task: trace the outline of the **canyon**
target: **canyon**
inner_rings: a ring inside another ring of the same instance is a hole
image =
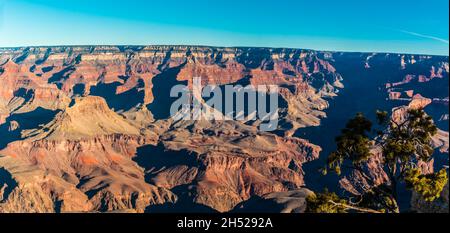
[[[373,115],[376,109],[387,110],[395,117],[404,109],[422,107],[434,120],[440,131],[433,141],[436,148],[434,160],[427,165],[429,170],[448,165],[448,103],[449,97],[448,78],[449,68],[448,57],[440,56],[333,52],[280,48],[227,48],[200,46],[55,46],[45,47],[0,48],[0,212],[208,212],[249,211],[304,212],[306,195],[326,188],[354,192],[359,189],[357,175],[340,181],[335,177],[324,177],[317,171],[333,148],[334,139],[349,118],[357,112]],[[168,114],[171,103],[170,88],[178,83],[192,86],[192,77],[202,77],[202,85],[250,84],[279,86],[279,121],[277,131],[263,132],[257,130],[262,121],[173,120]],[[372,166],[373,173],[381,183],[383,178],[376,166]]]

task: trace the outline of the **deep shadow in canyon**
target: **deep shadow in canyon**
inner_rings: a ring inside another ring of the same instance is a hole
[[[321,192],[325,189],[347,196],[347,194],[339,185],[339,177],[334,173],[328,173],[325,177],[319,170],[326,166],[326,161],[329,154],[336,149],[335,138],[341,134],[341,130],[345,127],[346,123],[358,113],[362,113],[373,122],[376,122],[375,114],[376,110],[391,112],[392,108],[399,106],[409,104],[405,101],[395,101],[389,100],[385,85],[388,82],[398,81],[398,77],[403,77],[407,71],[401,70],[397,64],[389,60],[374,60],[371,65],[371,68],[366,69],[360,57],[356,54],[349,53],[341,56],[337,56],[334,65],[344,79],[343,83],[345,88],[341,89],[337,97],[328,100],[330,105],[326,111],[327,117],[321,120],[320,126],[316,127],[308,127],[297,130],[294,136],[307,139],[313,143],[322,147],[319,159],[308,163],[304,164],[305,178],[306,187],[316,192]],[[405,189],[404,184],[399,187],[399,194],[400,198],[399,205],[401,209],[409,209],[411,192]],[[426,108],[427,113],[433,116],[434,120],[438,115],[449,111],[446,106],[432,104]],[[436,152],[434,155],[436,168],[448,163],[448,157],[444,154]],[[437,124],[437,125],[448,131],[448,121],[444,121]],[[432,90],[424,88],[425,94]],[[426,73],[425,69],[419,72]],[[448,85],[447,87],[447,97],[448,95]],[[343,171],[344,176],[347,171]]]

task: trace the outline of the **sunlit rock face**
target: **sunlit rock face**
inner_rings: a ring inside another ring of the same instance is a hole
[[[323,148],[294,133],[300,128],[320,126],[328,108],[338,108],[345,112],[348,106],[334,106],[333,102],[347,86],[346,78],[341,72],[342,63],[352,60],[345,69],[347,74],[357,76],[364,70],[381,69],[388,66],[390,74],[380,78],[383,88],[379,89],[390,101],[405,101],[404,106],[415,107],[448,104],[448,88],[434,92],[429,88],[448,80],[448,58],[389,54],[339,53],[294,49],[252,48],[226,48],[191,46],[105,46],[57,47],[0,49],[0,212],[80,212],[109,211],[152,212],[175,206],[181,211],[186,204],[194,209],[225,212],[233,209],[239,204],[247,206],[247,200],[260,196],[268,202],[277,202],[285,197],[291,200],[283,204],[282,212],[303,212],[306,192],[304,164],[318,158]],[[175,84],[185,84],[192,86],[193,77],[201,77],[203,85],[251,84],[255,85],[278,85],[279,107],[279,123],[276,131],[262,132],[258,130],[259,122],[223,121],[177,121],[158,113],[170,107],[169,89]],[[448,151],[448,129],[441,127],[440,136],[433,141],[443,152]],[[441,123],[448,122],[448,111],[433,110],[432,116],[440,114]],[[379,173],[378,181],[383,182],[383,174]]]

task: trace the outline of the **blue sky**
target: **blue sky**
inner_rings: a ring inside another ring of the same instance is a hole
[[[104,0],[0,0],[0,47],[9,47],[39,45],[79,45],[112,44],[122,45],[171,44],[208,45],[219,46],[250,46],[306,48],[322,50],[392,52],[449,55],[449,0],[365,0],[321,0],[226,0],[221,1],[209,0],[155,0],[151,1],[129,0],[124,1]]]

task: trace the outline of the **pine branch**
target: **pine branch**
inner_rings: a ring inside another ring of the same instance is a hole
[[[340,207],[342,207],[348,210],[354,210],[365,213],[375,213],[379,214],[383,213],[383,212],[371,209],[358,207],[349,205],[348,204],[338,203],[335,202],[331,200],[328,201],[328,202],[333,205]]]

